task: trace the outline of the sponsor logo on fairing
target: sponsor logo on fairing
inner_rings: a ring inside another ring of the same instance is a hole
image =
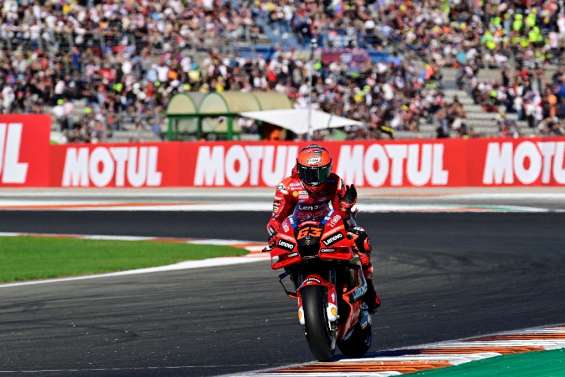
[[[510,142],[489,142],[483,173],[483,184],[488,185],[513,184],[517,182],[526,185],[541,181],[542,184],[548,184],[553,181],[559,184],[565,184],[565,142],[547,141],[524,141],[517,144]]]
[[[297,192],[297,195],[299,200],[307,200],[310,196],[306,190],[301,190]]]
[[[293,250],[295,245],[294,244],[283,240],[279,240],[278,242],[278,246],[280,247],[288,250],[291,251]]]
[[[328,304],[326,310],[328,321],[333,322],[337,321],[338,317],[338,309],[336,305],[334,304]]]
[[[289,184],[290,189],[293,190],[302,190],[303,188],[303,186],[301,182],[297,182],[291,181]],[[307,192],[305,191],[304,191],[302,192]]]
[[[298,210],[303,211],[315,211],[323,208],[327,208],[327,204],[325,202],[324,204],[314,205],[307,205],[299,204],[298,206]]]
[[[309,205],[298,205],[298,210],[303,211],[313,211],[315,208],[315,206]]]
[[[24,184],[26,181],[28,170],[28,163],[20,161],[20,153],[23,125],[20,123],[0,123],[0,183],[11,184]]]
[[[341,233],[337,233],[323,240],[323,243],[327,246],[329,246],[344,238],[343,234]]]
[[[97,187],[107,187],[113,182],[116,187],[130,186],[132,187],[161,186],[162,173],[157,170],[158,160],[158,147],[154,146],[150,147],[137,146],[127,147],[104,147],[100,146],[91,150],[87,147],[73,148],[67,148],[62,181],[62,187],[87,187],[93,185]]]
[[[364,296],[367,291],[367,287],[365,283],[364,285],[361,286],[356,288],[351,294],[351,297],[354,302],[363,296]]]
[[[310,277],[304,280],[303,285],[321,284],[321,281],[319,279]]]
[[[335,252],[335,249],[331,248],[323,248],[319,251],[322,253],[330,253]]]
[[[330,227],[334,227],[341,219],[341,216],[338,214],[335,215],[335,216],[330,219],[329,223]]]

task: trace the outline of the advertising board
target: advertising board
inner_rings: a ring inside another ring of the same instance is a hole
[[[0,115],[0,187],[120,187],[143,188],[170,187],[273,187],[292,171],[299,151],[307,142],[198,142],[114,143],[49,145],[50,117],[43,115]],[[348,184],[354,184],[359,187],[434,187],[565,186],[565,137],[500,139],[492,138],[470,139],[321,142],[333,155],[333,169]]]

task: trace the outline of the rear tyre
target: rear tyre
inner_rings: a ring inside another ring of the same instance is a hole
[[[311,351],[315,358],[320,361],[328,361],[333,357],[335,349],[335,344],[329,326],[326,310],[326,291],[323,287],[317,286],[308,286],[303,288],[301,292],[303,309],[305,318],[305,334]]]
[[[345,356],[352,357],[362,357],[370,349],[372,342],[372,328],[370,323],[363,329],[361,328],[359,323],[358,323],[349,338],[338,342],[338,346],[341,351]]]

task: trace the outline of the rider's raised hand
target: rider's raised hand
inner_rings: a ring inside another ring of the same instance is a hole
[[[344,201],[348,203],[355,204],[357,200],[357,191],[353,183],[350,185],[346,186],[346,191],[344,197]]]
[[[354,185],[350,185],[346,186],[345,192],[341,198],[339,204],[340,209],[341,211],[349,213],[350,212],[352,207],[356,204],[357,196],[357,191]]]

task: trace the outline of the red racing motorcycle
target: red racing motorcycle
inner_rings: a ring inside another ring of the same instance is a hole
[[[326,204],[315,206],[298,204],[292,215],[282,223],[282,232],[277,234],[270,252],[272,269],[286,269],[279,277],[280,283],[288,296],[297,299],[299,323],[305,327],[305,335],[311,351],[315,358],[321,361],[330,360],[334,355],[336,344],[345,356],[360,357],[368,351],[372,343],[371,319],[366,306],[362,299],[367,290],[367,286],[353,240],[346,230],[343,219]],[[286,278],[290,278],[294,286],[294,290],[288,289]]]

